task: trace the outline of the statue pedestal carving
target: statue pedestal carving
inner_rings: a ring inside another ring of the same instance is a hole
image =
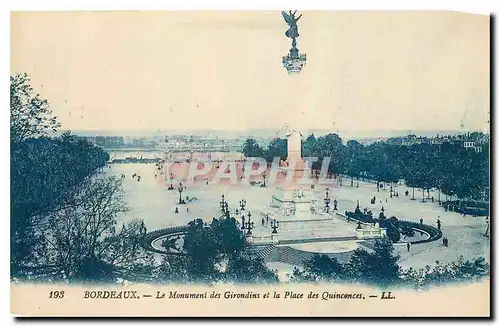
[[[287,56],[283,56],[282,60],[283,66],[288,70],[286,71],[290,74],[296,74],[300,73],[303,67],[305,66],[306,62],[306,54],[299,54],[296,56],[291,56],[289,53]]]

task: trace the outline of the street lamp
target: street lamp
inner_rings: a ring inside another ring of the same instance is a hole
[[[247,201],[243,199],[239,201],[240,206],[240,210],[243,211],[245,211],[245,207],[247,203]]]
[[[329,213],[330,205],[330,201],[331,201],[329,197],[329,188],[326,188],[326,192],[324,200],[325,206],[325,212],[328,213]]]
[[[265,170],[262,174],[263,180],[263,187],[266,187],[266,178],[267,176]]]
[[[220,206],[221,212],[223,212],[225,207],[225,201],[224,194],[222,194],[221,197]]]
[[[248,220],[246,226],[247,231],[247,235],[252,235],[251,231],[254,227],[254,223],[252,222],[251,221],[251,214],[249,211],[248,216]]]
[[[243,214],[241,220],[242,220],[242,224],[241,229],[244,230],[246,229],[245,221],[245,217]]]
[[[179,193],[179,204],[183,204],[185,203],[182,199],[182,193],[185,187],[184,187],[181,182],[179,185],[178,191]]]
[[[271,223],[271,227],[273,230],[272,229],[272,234],[276,234],[278,233],[277,230],[279,226],[278,227],[278,222],[275,218]]]

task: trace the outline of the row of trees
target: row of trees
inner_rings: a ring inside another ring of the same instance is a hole
[[[293,282],[341,282],[369,284],[384,287],[393,286],[410,287],[420,290],[424,290],[432,286],[459,282],[480,280],[489,274],[489,267],[484,258],[480,257],[472,261],[460,257],[458,261],[447,264],[436,262],[433,268],[429,265],[422,269],[416,270],[412,268],[406,269],[401,268],[397,263],[400,257],[394,253],[392,242],[386,237],[375,241],[373,252],[358,248],[354,252],[348,262],[341,264],[337,260],[326,255],[316,255],[305,261],[303,269],[295,268],[291,278]]]
[[[17,74],[10,77],[11,119],[10,124],[11,140],[11,277],[24,279],[69,280],[88,281],[92,280],[113,281],[118,277],[126,278],[131,275],[138,276],[150,276],[153,257],[140,248],[139,241],[144,226],[141,221],[134,221],[119,227],[115,218],[127,209],[123,199],[121,180],[102,172],[109,158],[107,153],[83,139],[73,136],[69,132],[58,134],[59,122],[52,114],[48,102],[35,93],[26,74]]]
[[[350,176],[352,186],[355,179],[370,179],[378,182],[391,183],[403,180],[408,187],[413,188],[412,197],[416,188],[422,189],[422,198],[425,199],[425,191],[429,194],[429,189],[436,188],[446,195],[453,196],[463,199],[488,200],[490,188],[489,177],[489,143],[484,144],[481,152],[465,149],[460,142],[436,144],[423,143],[406,146],[380,142],[364,145],[355,140],[350,140],[344,145],[341,138],[336,134],[330,134],[316,138],[311,133],[302,144],[302,151],[303,157],[318,157],[318,162],[313,165],[313,169],[320,169],[323,158],[330,157],[329,172]],[[263,157],[270,161],[276,156],[286,160],[287,148],[287,143],[285,139],[275,138],[265,149],[252,139],[247,139],[244,144],[243,152],[246,157]]]

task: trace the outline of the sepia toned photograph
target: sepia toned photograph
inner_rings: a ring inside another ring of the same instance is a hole
[[[23,316],[190,316],[431,317],[490,317],[491,228],[490,191],[490,15],[450,11],[315,11],[286,9],[271,11],[11,11],[10,106],[10,277],[12,314]]]

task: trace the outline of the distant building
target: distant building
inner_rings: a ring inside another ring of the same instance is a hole
[[[463,147],[466,149],[471,149],[477,152],[477,153],[482,152],[482,146],[479,146],[477,142],[473,141],[464,141],[463,143]]]
[[[423,144],[440,145],[444,143],[456,144],[457,145],[462,146],[466,149],[474,150],[479,153],[483,151],[483,145],[489,141],[489,135],[482,133],[474,132],[472,133],[461,134],[455,135],[441,135],[437,134],[435,137],[427,138],[429,137],[418,136],[414,134],[409,134],[403,137],[397,137],[391,138],[386,141],[389,144],[395,145],[410,146],[417,144]]]
[[[427,137],[417,136],[414,134],[410,134],[405,137],[403,137],[401,141],[401,145],[406,146],[410,146],[415,144],[419,144],[430,143],[430,141]]]

